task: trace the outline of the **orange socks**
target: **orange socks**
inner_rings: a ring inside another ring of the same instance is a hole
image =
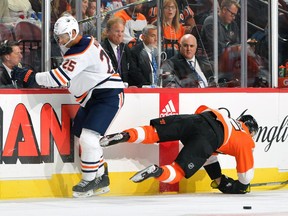
[[[128,132],[130,136],[130,139],[126,142],[133,143],[152,144],[153,144],[159,141],[159,137],[154,127],[152,126],[142,126],[140,127],[132,128],[124,131],[127,132]]]
[[[182,168],[175,162],[174,162],[170,165],[165,165],[160,167],[163,169],[163,173],[157,178],[155,178],[159,181],[170,184],[174,184],[180,181],[184,176],[184,172]]]

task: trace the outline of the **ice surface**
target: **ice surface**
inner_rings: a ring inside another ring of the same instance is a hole
[[[109,216],[197,216],[201,215],[212,216],[223,216],[256,215],[267,216],[288,215],[288,190],[271,190],[267,191],[257,191],[242,195],[230,195],[219,193],[201,193],[162,195],[136,196],[108,196],[110,195],[86,198],[65,198],[33,199],[11,200],[2,200],[0,203],[0,213],[4,216],[61,216],[65,215],[70,216],[92,216],[96,215]],[[252,206],[251,210],[243,209],[243,206]]]

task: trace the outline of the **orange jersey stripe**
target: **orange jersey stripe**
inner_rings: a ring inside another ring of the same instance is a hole
[[[62,81],[60,82],[64,85],[67,83],[62,77],[58,71],[57,69],[53,69],[52,71],[53,71],[55,76],[56,76],[59,81]]]
[[[87,96],[88,92],[85,92],[85,93],[78,97],[76,97],[76,102],[79,102],[80,101]]]

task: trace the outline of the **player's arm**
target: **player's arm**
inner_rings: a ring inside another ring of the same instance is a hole
[[[209,157],[204,165],[204,168],[207,173],[212,181],[217,179],[217,183],[219,181],[220,183],[220,180],[222,173],[220,164],[218,160],[217,155],[213,155]]]
[[[46,72],[42,72],[36,73],[34,72],[30,69],[24,68],[14,67],[11,73],[12,79],[21,82],[23,82],[23,86],[29,88],[29,87],[33,87],[36,83],[39,85],[47,87],[53,87],[68,86],[68,84],[72,78],[78,74],[85,66],[85,61],[79,61],[78,59],[72,58],[65,58],[63,62],[59,67]],[[80,64],[79,62],[84,62]]]
[[[229,194],[244,194],[250,192],[250,184],[244,184],[239,181],[240,180],[235,180],[225,175],[221,175],[221,177],[212,181],[211,183],[211,187],[214,189],[219,189],[222,193]]]
[[[14,80],[23,83],[23,87],[26,88],[31,88],[38,85],[48,87],[55,87],[59,86],[52,77],[49,71],[48,72],[44,72],[36,73],[31,69],[25,68],[14,67],[11,73],[12,80]]]
[[[204,168],[212,181],[210,185],[213,189],[217,189],[221,191],[222,193],[231,194],[243,194],[249,192],[250,192],[249,182],[248,184],[244,184],[239,181],[222,174],[220,163],[218,161],[217,156],[213,155],[207,160],[207,161],[204,166]]]

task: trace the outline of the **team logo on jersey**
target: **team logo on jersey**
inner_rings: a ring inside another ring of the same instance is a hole
[[[161,109],[160,117],[168,116],[178,114],[176,111],[175,107],[172,100],[169,100],[168,102],[162,110]]]

